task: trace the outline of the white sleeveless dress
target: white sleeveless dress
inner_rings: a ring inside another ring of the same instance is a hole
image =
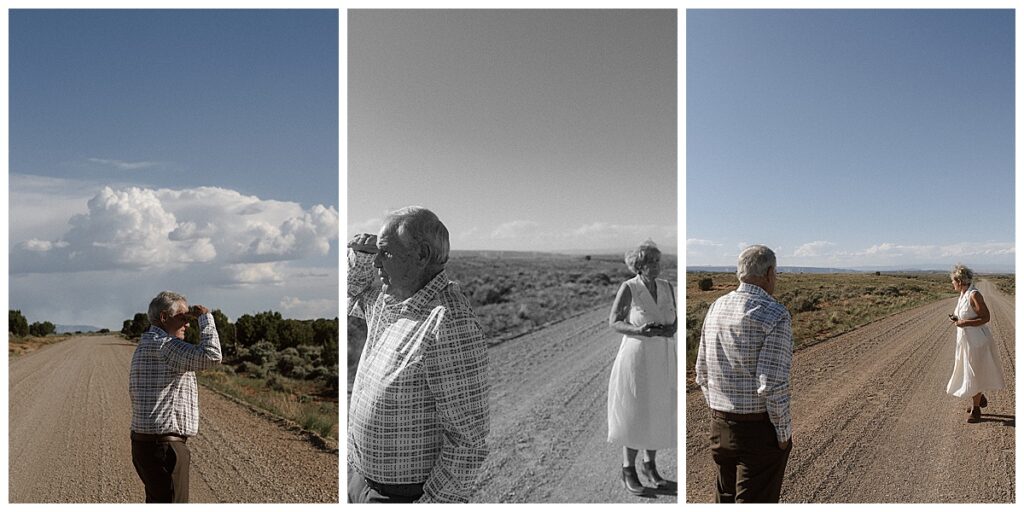
[[[973,327],[958,327],[953,372],[946,389],[946,393],[960,398],[971,397],[981,392],[1004,389],[1005,385],[1001,363],[996,345],[988,325]],[[967,320],[979,317],[970,304],[969,296],[979,291],[972,285],[960,297],[954,313],[958,318]]]
[[[676,447],[677,385],[677,350],[675,337],[634,337],[624,334],[611,372],[608,391],[608,441],[631,448],[653,450]],[[656,303],[638,276],[626,282],[630,289],[632,301],[627,321],[632,325],[642,325],[649,322],[669,324],[676,321],[676,310],[669,283],[661,279],[656,279],[658,299]]]

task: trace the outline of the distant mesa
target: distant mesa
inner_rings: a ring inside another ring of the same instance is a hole
[[[58,324],[54,330],[57,334],[64,333],[94,333],[99,331],[102,327],[90,326],[62,326]]]

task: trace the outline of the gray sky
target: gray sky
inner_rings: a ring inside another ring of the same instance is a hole
[[[676,244],[677,109],[676,10],[435,10],[429,11],[351,10],[348,16],[348,113],[349,117],[348,234],[379,229],[379,220],[386,211],[415,203],[435,210],[451,231],[453,249],[581,250],[629,247],[649,237],[671,252]]]

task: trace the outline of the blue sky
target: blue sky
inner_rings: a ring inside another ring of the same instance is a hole
[[[731,265],[743,244],[763,243],[775,248],[781,265],[841,266],[949,266],[958,261],[984,268],[1012,269],[1014,253],[1014,11],[805,10],[687,10],[687,82],[686,229],[688,265]]]
[[[377,231],[384,212],[415,203],[433,209],[451,231],[453,249],[491,249],[531,251],[620,250],[651,238],[672,253],[677,243],[677,43],[677,11],[580,10],[372,11],[348,11],[348,234]]]
[[[116,327],[162,289],[174,289],[235,318],[244,313],[272,309],[297,318],[337,315],[338,147],[338,12],[331,10],[11,10],[9,19],[10,215],[10,306],[34,320]]]

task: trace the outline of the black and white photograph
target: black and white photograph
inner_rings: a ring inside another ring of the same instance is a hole
[[[347,20],[347,367],[347,501],[351,503],[676,503],[678,482],[677,220],[677,10],[372,10],[352,9]]]

